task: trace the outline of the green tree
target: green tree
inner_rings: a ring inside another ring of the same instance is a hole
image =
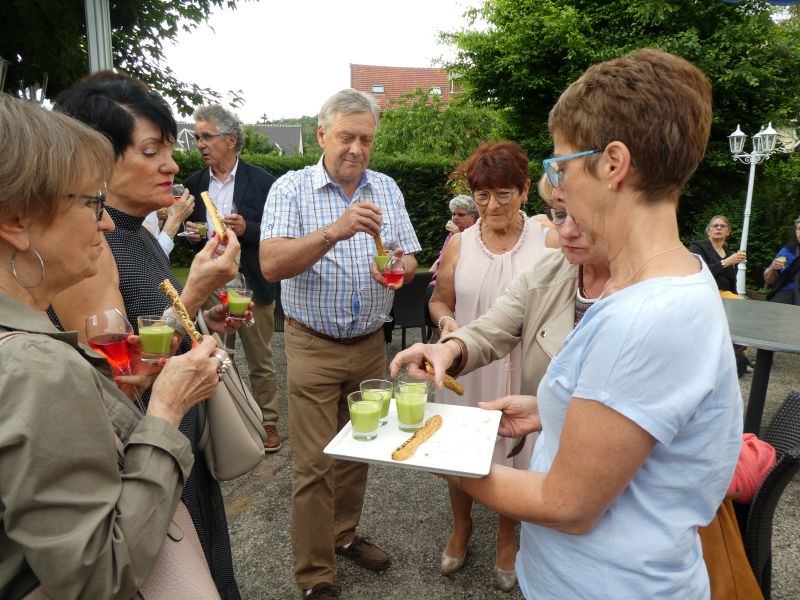
[[[644,47],[657,47],[684,57],[699,66],[712,82],[715,103],[711,137],[706,158],[681,199],[679,219],[686,240],[702,235],[702,226],[714,212],[722,212],[740,224],[748,170],[730,160],[726,137],[739,124],[751,135],[766,121],[784,125],[800,113],[800,38],[796,10],[785,11],[783,20],[772,18],[777,11],[761,0],[729,4],[716,0],[610,0],[604,3],[585,0],[488,0],[482,8],[467,11],[468,29],[442,34],[443,39],[457,47],[457,59],[447,67],[463,74],[462,81],[472,101],[503,111],[513,137],[527,149],[532,159],[549,155],[553,146],[546,128],[548,112],[562,91],[591,65]],[[764,258],[780,242],[771,221],[790,221],[790,204],[796,213],[800,194],[798,183],[784,178],[789,170],[777,166],[790,158],[776,155],[766,170],[759,168],[760,179],[766,171],[769,181],[758,180],[751,224],[749,275],[759,280]],[[489,27],[473,28],[480,19]]]
[[[278,151],[274,144],[270,142],[268,134],[260,133],[250,127],[244,127],[244,141],[243,152],[255,154],[277,154]]]
[[[480,143],[490,138],[501,137],[503,123],[497,112],[490,108],[475,105],[463,97],[455,97],[446,106],[439,97],[417,89],[394,102],[392,109],[384,111],[375,142],[375,152],[386,155],[427,156],[448,156],[458,160],[466,159]]]
[[[49,76],[47,94],[51,98],[89,72],[84,0],[5,0],[0,21],[0,55],[11,62],[5,84],[6,91],[14,92],[21,80],[27,85],[42,81],[45,73]],[[191,31],[207,18],[214,7],[236,8],[237,0],[112,0],[110,8],[113,62],[115,67],[145,82],[173,101],[182,115],[191,114],[194,106],[223,100],[219,92],[180,81],[164,62],[163,46],[165,42],[175,41],[180,30]],[[241,103],[240,91],[227,91],[228,103],[235,106]]]

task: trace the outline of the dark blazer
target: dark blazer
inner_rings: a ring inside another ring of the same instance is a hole
[[[241,259],[240,270],[244,275],[249,286],[253,289],[256,300],[260,303],[267,304],[274,301],[276,293],[276,284],[266,280],[261,273],[259,258],[260,230],[262,217],[267,195],[276,178],[261,168],[247,164],[240,157],[235,177],[233,201],[239,214],[244,218],[246,225],[244,236],[240,238],[241,246]],[[185,186],[195,198],[195,208],[188,220],[204,222],[207,218],[205,206],[200,197],[201,192],[208,191],[210,179],[210,169],[207,167],[202,170],[189,176],[184,182]]]
[[[736,284],[737,266],[723,267],[721,263],[722,259],[712,245],[709,239],[694,241],[689,247],[689,251],[700,256],[708,266],[711,273],[714,277],[720,291],[727,291],[736,293]],[[725,259],[734,253],[725,244],[724,248],[725,254]]]

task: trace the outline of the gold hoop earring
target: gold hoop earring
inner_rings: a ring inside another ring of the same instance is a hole
[[[26,285],[19,277],[16,270],[16,263],[17,251],[15,250],[11,258],[11,269],[12,275],[17,283],[25,289],[32,289],[37,287],[42,284],[45,274],[45,266],[42,257],[35,249],[31,248],[30,250],[35,255],[39,262],[40,266],[40,276],[36,284]]]

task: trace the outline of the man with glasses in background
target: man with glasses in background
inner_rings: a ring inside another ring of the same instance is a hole
[[[241,244],[241,256],[240,271],[246,278],[247,287],[253,290],[253,325],[241,327],[239,333],[247,360],[252,392],[262,411],[262,422],[267,433],[265,452],[276,452],[282,445],[282,439],[277,430],[278,414],[277,386],[271,344],[274,327],[274,315],[276,284],[266,280],[261,273],[259,262],[259,246],[261,234],[261,223],[266,197],[276,177],[261,168],[246,163],[238,156],[244,144],[242,124],[234,114],[218,105],[200,106],[194,113],[196,143],[206,168],[188,177],[183,183],[198,200],[202,191],[208,192],[226,226],[234,231]],[[201,242],[195,222],[207,222],[207,235],[211,236],[214,229],[203,202],[197,201],[193,212],[185,225],[188,240],[193,243]],[[219,302],[215,297],[210,302]]]

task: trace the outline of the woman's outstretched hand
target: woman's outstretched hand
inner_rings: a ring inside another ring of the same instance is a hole
[[[478,407],[485,409],[501,410],[502,414],[498,434],[504,437],[517,438],[542,429],[541,420],[539,415],[537,397],[529,395],[511,395],[487,402],[479,402]]]

